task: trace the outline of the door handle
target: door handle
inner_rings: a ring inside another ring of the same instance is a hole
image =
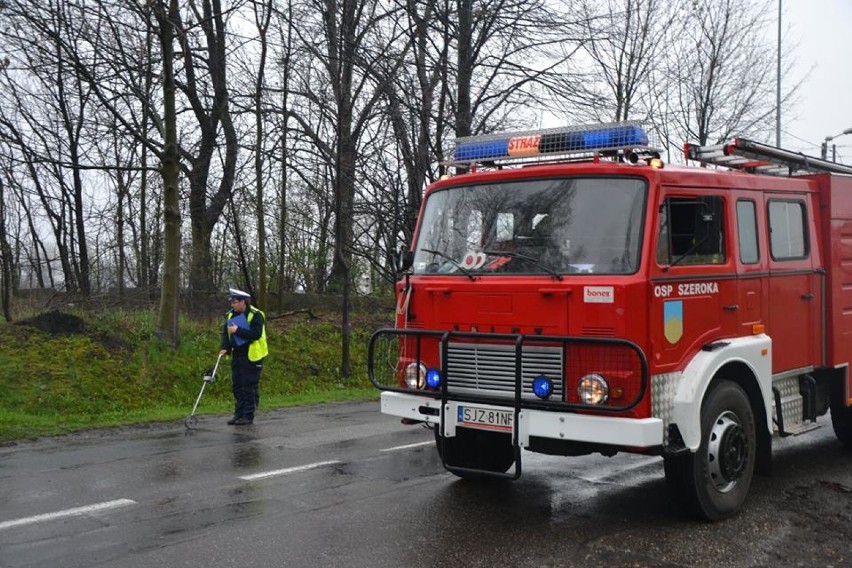
[[[727,305],[723,307],[724,310],[729,311],[734,311],[738,310],[739,307],[738,304],[730,304],[732,305]]]
[[[538,291],[541,295],[545,296],[564,295],[572,295],[573,290],[569,288],[539,288]]]
[[[808,294],[803,294],[801,297],[801,299],[808,301],[812,300],[815,298],[815,294],[811,293],[806,293]]]
[[[438,287],[426,287],[425,290],[426,292],[431,294],[438,295],[442,294],[445,295],[449,295],[451,292],[450,288]]]

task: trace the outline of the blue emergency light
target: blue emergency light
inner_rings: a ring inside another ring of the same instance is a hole
[[[427,371],[426,376],[426,384],[431,388],[435,389],[441,387],[441,375],[439,369],[432,368]]]
[[[495,160],[500,160],[557,154],[586,154],[616,150],[621,151],[628,149],[650,149],[649,136],[638,122],[629,121],[602,125],[592,125],[576,127],[567,127],[525,132],[505,133],[481,136],[459,138],[453,156],[453,161],[462,163]]]
[[[552,394],[554,389],[553,381],[548,377],[544,375],[539,375],[534,380],[532,385],[534,394],[539,398],[546,401]]]
[[[490,142],[475,142],[464,144],[459,144],[456,148],[454,154],[454,159],[458,161],[475,161],[485,159],[493,159],[499,157],[503,157],[508,155],[508,147],[509,139]]]

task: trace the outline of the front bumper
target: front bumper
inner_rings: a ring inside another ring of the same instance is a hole
[[[518,444],[522,448],[529,447],[530,437],[535,437],[574,442],[582,442],[636,448],[651,448],[663,445],[663,420],[656,418],[635,419],[523,408],[518,411],[515,422]],[[381,394],[381,413],[427,423],[442,427],[444,437],[454,437],[456,432],[458,408],[461,404],[487,409],[512,410],[512,405],[499,406],[448,400],[443,410],[444,424],[441,424],[441,400],[417,395],[386,391]]]

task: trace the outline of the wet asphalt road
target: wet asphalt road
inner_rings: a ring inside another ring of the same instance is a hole
[[[283,410],[261,414],[256,425],[239,429],[224,424],[226,417],[201,417],[197,430],[187,434],[180,423],[94,432],[0,447],[0,567],[245,567],[406,567],[743,566],[852,566],[852,455],[837,444],[827,418],[817,433],[775,442],[774,475],[757,479],[745,510],[736,518],[714,525],[685,518],[667,495],[660,458],[626,455],[565,458],[524,454],[524,475],[519,481],[478,484],[461,481],[443,470],[431,444],[431,431],[404,425],[377,412],[378,403],[358,403]]]

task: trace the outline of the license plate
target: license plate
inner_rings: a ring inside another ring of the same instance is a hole
[[[513,426],[514,412],[510,410],[498,410],[486,408],[463,406],[459,406],[457,424],[459,426],[478,429],[512,432]]]

